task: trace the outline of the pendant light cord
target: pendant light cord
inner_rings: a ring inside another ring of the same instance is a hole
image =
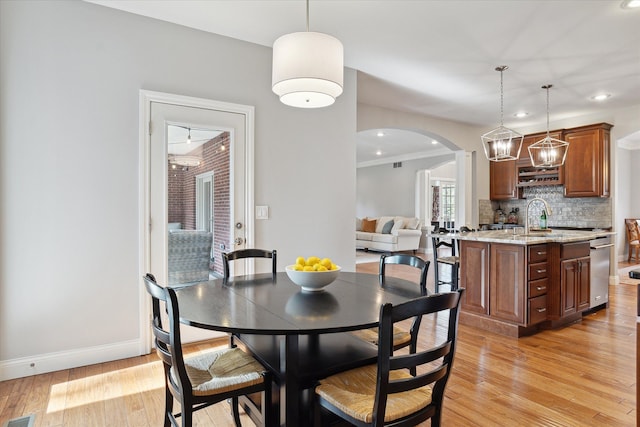
[[[503,110],[504,112],[503,103],[503,71],[509,68],[507,67],[509,66],[503,65],[495,68],[495,70],[500,72],[500,83],[501,103],[500,111],[501,119],[501,127],[503,127]]]
[[[542,86],[543,89],[546,89],[547,95],[547,106],[546,104],[547,110],[547,138],[550,138],[549,110],[549,89],[553,86],[550,84],[548,85]]]
[[[306,29],[308,33],[309,31],[310,26],[309,24],[310,20],[309,7],[309,0],[307,0],[306,9],[307,14],[306,15],[306,21],[307,25]]]

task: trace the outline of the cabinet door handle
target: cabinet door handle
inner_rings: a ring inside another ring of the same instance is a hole
[[[546,269],[539,269],[535,271],[538,273],[546,273]]]
[[[542,307],[540,308],[538,308],[536,309],[538,313],[546,312],[546,308]]]
[[[546,290],[546,286],[537,286],[536,289],[538,291]]]
[[[538,255],[546,255],[546,251],[539,251],[535,253]]]

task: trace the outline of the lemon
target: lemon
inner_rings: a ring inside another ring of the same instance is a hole
[[[330,270],[337,270],[337,265],[332,263],[331,266]]]
[[[299,264],[295,264],[293,268],[296,271],[303,271],[303,266]]]
[[[319,272],[328,271],[328,268],[321,264],[316,264],[317,266],[317,270],[315,270]]]
[[[321,261],[320,258],[319,258],[315,256],[309,256],[306,261],[306,265],[308,265],[312,266],[320,262]]]
[[[330,270],[332,263],[331,259],[327,258],[325,258],[320,261],[320,264]]]
[[[303,271],[315,271],[313,267],[308,265],[303,267]]]
[[[296,258],[296,265],[304,266],[305,264],[305,258],[300,256]]]

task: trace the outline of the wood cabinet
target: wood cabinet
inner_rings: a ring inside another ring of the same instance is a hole
[[[462,298],[461,304],[464,310],[475,313],[489,315],[489,243],[474,241],[462,241],[460,247],[460,259],[466,262],[460,264],[460,271],[459,286],[465,288]]]
[[[581,258],[569,260],[562,260],[561,265],[560,298],[560,305],[562,312],[562,317],[583,311],[589,308],[590,274],[590,257],[581,257]]]
[[[547,293],[549,286],[549,273],[547,244],[527,246],[528,260],[528,275],[527,279],[528,297],[527,301],[528,307],[527,311],[528,315],[527,325],[533,325],[547,320]]]
[[[546,277],[535,276],[528,280],[530,264],[527,259],[527,247],[522,245],[494,243],[466,240],[462,240],[460,252],[460,286],[465,288],[461,304],[463,312],[481,315],[484,320],[495,320],[512,325],[516,328],[538,323],[545,319],[546,305]],[[533,258],[535,264],[540,269],[540,258]],[[541,249],[547,245],[537,245],[538,252],[547,253]],[[532,315],[528,312],[531,308],[535,309]],[[546,258],[542,262],[546,267]]]
[[[507,200],[522,197],[522,190],[527,187],[549,185],[564,185],[564,197],[610,197],[610,130],[612,125],[602,123],[577,128],[554,130],[549,133],[551,137],[568,142],[569,146],[564,166],[549,168],[536,168],[532,166],[529,154],[528,147],[546,136],[546,132],[525,135],[518,160],[496,162],[490,162],[490,200]]]
[[[525,247],[520,245],[498,244],[490,244],[490,272],[489,279],[490,287],[489,291],[490,305],[489,315],[494,318],[524,325],[527,317],[525,312],[527,295],[525,285]]]
[[[565,164],[565,178],[564,197],[609,197],[610,193],[610,130],[612,125],[603,123],[565,130],[564,139],[569,145]]]
[[[590,246],[588,241],[559,244],[554,244],[554,255],[551,259],[556,268],[552,268],[551,280],[559,284],[553,292],[548,304],[549,312],[549,318],[555,321],[578,318],[582,311],[588,310],[590,303]]]
[[[516,160],[508,160],[510,161],[490,162],[490,200],[502,200],[515,199],[518,197],[517,188],[517,175]]]

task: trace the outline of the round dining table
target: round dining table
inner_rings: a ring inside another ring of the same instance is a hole
[[[418,284],[410,281],[388,277],[381,283],[378,275],[342,271],[336,280],[319,292],[307,292],[291,281],[285,272],[230,277],[226,282],[220,279],[183,286],[176,286],[181,322],[196,327],[227,332],[240,339],[242,345],[274,374],[275,389],[273,400],[278,420],[276,425],[289,426],[309,425],[311,421],[311,405],[316,381],[334,373],[375,362],[377,354],[377,347],[347,332],[377,326],[381,305],[387,303],[398,304],[421,296]]]

